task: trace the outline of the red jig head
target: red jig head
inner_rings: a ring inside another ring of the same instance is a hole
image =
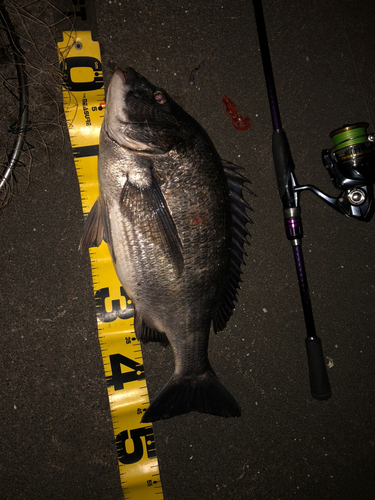
[[[239,131],[245,131],[249,129],[251,125],[251,121],[250,118],[244,118],[238,114],[236,106],[232,100],[227,96],[222,97],[222,102],[225,107],[225,112],[227,116],[230,115],[232,120],[232,124],[235,129]]]

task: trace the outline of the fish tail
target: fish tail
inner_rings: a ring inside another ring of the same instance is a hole
[[[201,374],[193,376],[183,376],[174,374],[152,403],[143,416],[142,422],[152,422],[163,419],[169,418],[194,411],[225,417],[239,417],[241,414],[241,410],[237,402],[233,397],[221,383],[210,366],[207,371]]]

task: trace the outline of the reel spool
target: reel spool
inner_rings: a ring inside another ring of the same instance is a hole
[[[375,164],[374,135],[368,135],[366,130],[369,124],[365,122],[362,122],[351,125],[346,125],[331,132],[329,136],[333,139],[334,144],[334,148],[322,152],[323,163],[327,169],[333,183],[336,188],[346,190],[341,195],[339,201],[339,207],[344,214],[350,217],[366,221],[370,220],[374,212],[373,201],[374,196],[373,189],[373,184],[375,181]]]
[[[335,171],[331,177],[334,184],[338,189],[342,189],[350,185],[357,184],[358,182],[366,184],[375,182],[375,160],[374,143],[375,139],[374,135],[368,135],[366,129],[369,125],[364,122],[352,125],[348,125],[333,131],[328,135],[334,140],[334,147],[331,151],[330,157],[333,163],[335,163],[339,172],[344,179],[343,180],[338,177]],[[330,164],[326,164],[324,160],[326,151],[323,151],[323,162],[329,170]]]
[[[330,206],[347,217],[367,222],[372,218],[375,209],[373,184],[375,183],[375,135],[367,133],[368,122],[361,122],[350,125],[345,125],[333,131],[329,135],[333,140],[334,144],[333,148],[322,150],[322,161],[328,172],[335,188],[343,190],[339,196],[335,198],[327,195],[314,186],[308,185],[295,187],[294,191],[298,192],[309,189]]]

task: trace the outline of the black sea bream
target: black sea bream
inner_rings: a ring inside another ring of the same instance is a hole
[[[239,285],[247,228],[246,203],[242,196],[246,179],[238,173],[238,167],[223,164],[213,144],[201,126],[169,97],[165,91],[153,85],[129,67],[125,72],[117,70],[112,77],[107,94],[105,116],[101,130],[98,167],[100,188],[100,196],[89,214],[80,246],[82,253],[93,245],[99,245],[103,236],[108,244],[118,277],[135,308],[134,326],[137,338],[143,342],[158,341],[171,344],[175,361],[175,372],[144,414],[142,421],[149,422],[195,411],[227,417],[240,416],[241,411],[239,405],[218,379],[210,365],[207,354],[211,324],[215,332],[222,330],[231,316]]]

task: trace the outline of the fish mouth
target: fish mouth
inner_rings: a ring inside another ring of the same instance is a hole
[[[121,70],[117,70],[117,71],[121,72],[125,80],[125,82],[127,86],[131,86],[133,87],[134,85],[136,74],[135,70],[133,68],[129,67],[127,67],[123,73]]]
[[[150,111],[151,105],[142,98],[142,87],[149,83],[131,67],[127,67],[124,71],[117,69],[112,76],[108,89],[105,119],[103,123],[103,129],[109,138],[123,148],[142,154],[163,154],[182,141],[175,127],[170,124],[156,118],[154,112]]]
[[[132,67],[127,67],[124,71],[121,69],[117,69],[112,76],[110,86],[117,86],[115,87],[123,86],[123,89],[126,93],[130,91],[134,90],[134,85],[136,77],[136,72]]]
[[[124,148],[137,151],[146,149],[144,144],[132,138],[128,137],[126,132],[129,127],[140,125],[129,118],[126,103],[127,96],[134,91],[136,76],[136,72],[132,67],[127,67],[124,72],[122,69],[117,69],[112,76],[107,93],[107,100],[105,120],[104,119],[103,126],[109,138]]]
[[[121,69],[117,69],[112,76],[109,86],[107,99],[108,101],[107,105],[109,105],[121,95],[123,96],[123,99],[125,99],[128,93],[134,90],[135,79],[136,77],[136,73],[134,69],[129,67],[122,71]]]

